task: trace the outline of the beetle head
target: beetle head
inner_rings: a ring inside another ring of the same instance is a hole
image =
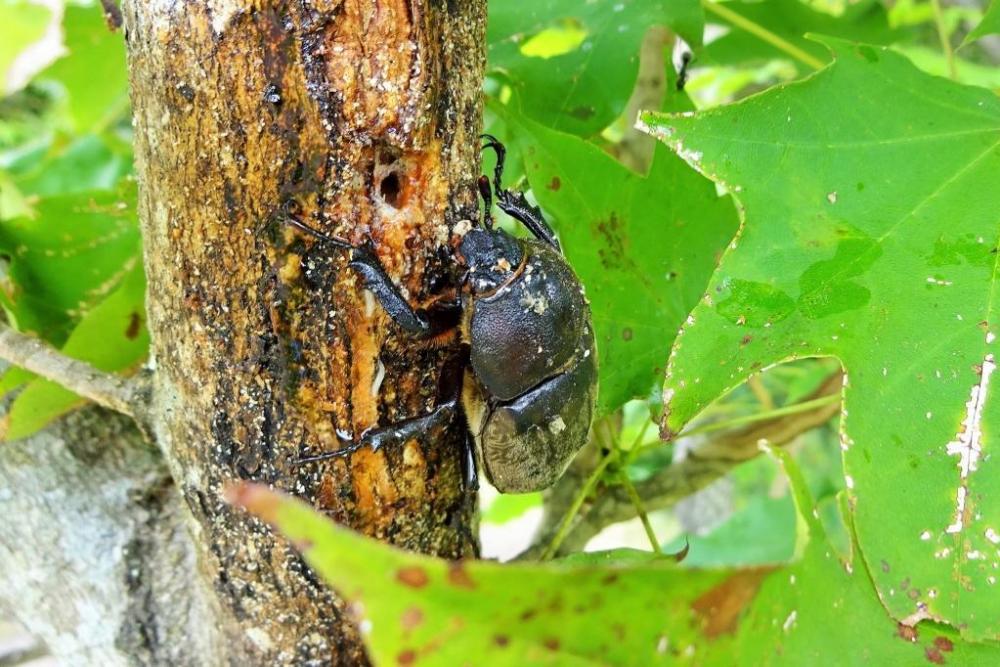
[[[511,279],[522,263],[524,256],[524,250],[522,242],[500,229],[473,228],[466,233],[459,244],[459,256],[468,269],[468,282],[474,294],[481,294],[494,291]]]

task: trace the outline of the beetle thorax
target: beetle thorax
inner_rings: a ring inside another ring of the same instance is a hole
[[[459,248],[461,258],[468,269],[468,284],[473,294],[479,295],[492,292],[508,282],[517,272],[524,258],[524,243],[502,230],[490,230],[475,228],[468,231],[462,239]]]

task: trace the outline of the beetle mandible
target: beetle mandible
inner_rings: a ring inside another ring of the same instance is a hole
[[[501,188],[506,149],[493,135],[482,135],[497,156],[492,185],[485,174],[476,181],[485,207],[481,222],[474,221],[450,252],[459,269],[457,313],[462,342],[461,356],[447,365],[440,383],[444,396],[429,414],[366,430],[358,440],[340,449],[299,459],[303,463],[345,455],[364,447],[378,448],[403,442],[451,419],[461,406],[471,438],[467,437],[464,454],[465,484],[477,488],[477,466],[500,492],[523,493],[552,486],[587,440],[597,393],[597,358],[590,310],[581,284],[561,252],[558,241],[538,208],[531,205],[521,192]],[[285,222],[326,244],[348,252],[348,262],[396,324],[409,335],[423,339],[441,332],[433,313],[412,308],[386,272],[369,240],[359,245],[320,232],[290,215]],[[494,193],[498,207],[529,229],[533,239],[518,239],[493,224],[491,210]]]

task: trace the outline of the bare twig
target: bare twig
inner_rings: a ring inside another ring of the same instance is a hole
[[[0,358],[54,382],[102,406],[131,417],[141,424],[145,423],[150,390],[148,379],[143,376],[127,377],[99,370],[85,362],[69,357],[36,338],[18,332],[0,323]]]
[[[788,410],[770,419],[753,423],[739,430],[726,433],[700,443],[690,451],[684,460],[666,468],[659,474],[634,486],[647,512],[669,507],[726,474],[734,467],[759,455],[759,442],[764,441],[774,446],[783,446],[809,430],[823,424],[839,411],[839,402],[822,400],[829,396],[838,396],[842,386],[842,373],[838,371],[826,379],[801,405],[812,405],[808,410]],[[588,506],[583,508],[574,524],[564,531],[554,555],[559,555],[579,550],[605,526],[636,517],[635,505],[624,486],[609,487]],[[536,545],[550,544],[556,529],[551,519],[544,523],[536,539]],[[546,513],[557,520],[563,515],[550,507]],[[533,547],[523,556],[529,558],[538,554],[538,547]]]

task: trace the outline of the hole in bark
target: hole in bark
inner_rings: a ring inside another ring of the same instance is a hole
[[[380,186],[380,193],[385,202],[396,208],[399,208],[400,186],[400,181],[398,176],[394,171],[382,179]]]

